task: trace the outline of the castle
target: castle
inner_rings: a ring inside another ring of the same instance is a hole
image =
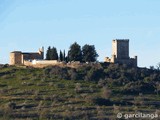
[[[105,58],[105,62],[114,63],[126,64],[134,67],[137,67],[137,56],[133,57],[135,58],[130,58],[129,55],[129,39],[116,39],[112,41],[112,54],[111,58],[107,57]]]
[[[44,47],[40,48],[38,52],[27,52],[29,53],[18,51],[14,51],[10,53],[10,65],[20,65],[33,66],[35,67],[39,65],[40,66],[58,65],[63,65],[64,63],[57,60],[44,60]],[[137,56],[133,57],[135,58],[130,58],[129,55],[129,39],[116,39],[112,41],[112,54],[111,58],[107,57],[106,57],[104,62],[113,63],[125,64],[130,66],[137,67]],[[69,64],[68,62],[67,64]]]
[[[10,53],[10,65],[25,65],[25,63],[36,59],[41,60],[45,59],[44,58],[44,48],[43,47],[39,49],[38,52],[28,52],[14,51]]]

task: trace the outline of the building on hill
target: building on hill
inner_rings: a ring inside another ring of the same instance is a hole
[[[129,55],[129,39],[116,39],[112,41],[112,54],[111,58],[107,57],[105,58],[105,62],[114,63],[126,64],[132,66],[137,67],[137,56],[133,57],[135,58],[130,58]]]
[[[44,59],[44,48],[43,47],[39,49],[38,52],[28,52],[14,51],[10,53],[10,65],[24,65],[25,62],[35,60],[35,59],[42,60]]]

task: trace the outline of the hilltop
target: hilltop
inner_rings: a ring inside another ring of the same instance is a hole
[[[112,64],[108,64],[103,63],[99,64],[84,64],[76,68],[66,67],[52,66],[44,68],[36,68],[21,66],[1,66],[0,71],[0,115],[1,119],[11,119],[9,118],[18,119],[80,119],[113,119],[117,118],[117,113],[134,113],[140,111],[145,113],[149,113],[160,112],[158,109],[160,105],[160,94],[159,96],[160,84],[159,80],[160,76],[160,71],[158,70],[144,68],[130,67],[126,65]]]

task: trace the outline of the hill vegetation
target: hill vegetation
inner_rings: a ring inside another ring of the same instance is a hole
[[[19,67],[13,66],[1,66],[0,71],[0,118],[5,120],[10,119],[51,119],[66,119],[64,120],[73,119],[93,119],[97,120],[102,119],[116,119],[119,112],[124,113],[134,113],[139,111],[146,113],[153,113],[155,112],[160,113],[158,109],[160,106],[160,78],[160,72],[159,70],[143,68],[135,68],[124,65],[115,64],[95,63],[86,63],[81,66],[77,68],[73,68],[54,66],[47,67],[42,69],[20,66]]]
[[[64,49],[63,53],[62,53],[61,49],[59,54],[58,56],[57,49],[54,47],[51,48],[50,45],[47,50],[46,56],[46,60],[56,60],[68,62],[74,61],[85,62],[93,62],[97,61],[98,54],[97,53],[94,45],[90,45],[86,44],[81,48],[81,46],[80,46],[77,42],[73,43],[70,47],[68,52],[66,56],[65,51]]]

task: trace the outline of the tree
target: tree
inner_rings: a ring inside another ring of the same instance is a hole
[[[46,56],[46,60],[50,60],[51,56],[50,57],[51,53],[51,47],[49,46],[47,50]]]
[[[63,61],[66,61],[65,49],[63,52]]]
[[[68,55],[69,59],[69,61],[80,61],[81,62],[82,61],[82,57],[81,46],[75,42],[76,43],[73,43],[70,47]]]
[[[82,49],[83,62],[95,62],[97,59],[98,55],[95,49],[95,46],[93,45],[89,45],[87,44],[83,46]]]
[[[156,69],[153,67],[155,66],[153,66],[148,67],[152,70]]]
[[[49,60],[58,60],[58,56],[57,49],[54,47],[52,47],[52,50],[50,46],[49,45],[46,55],[46,59]]]
[[[58,55],[57,50],[54,46],[51,51],[51,60],[58,60]]]
[[[60,49],[59,60],[61,61],[65,60],[63,58],[63,54],[61,50]]]

